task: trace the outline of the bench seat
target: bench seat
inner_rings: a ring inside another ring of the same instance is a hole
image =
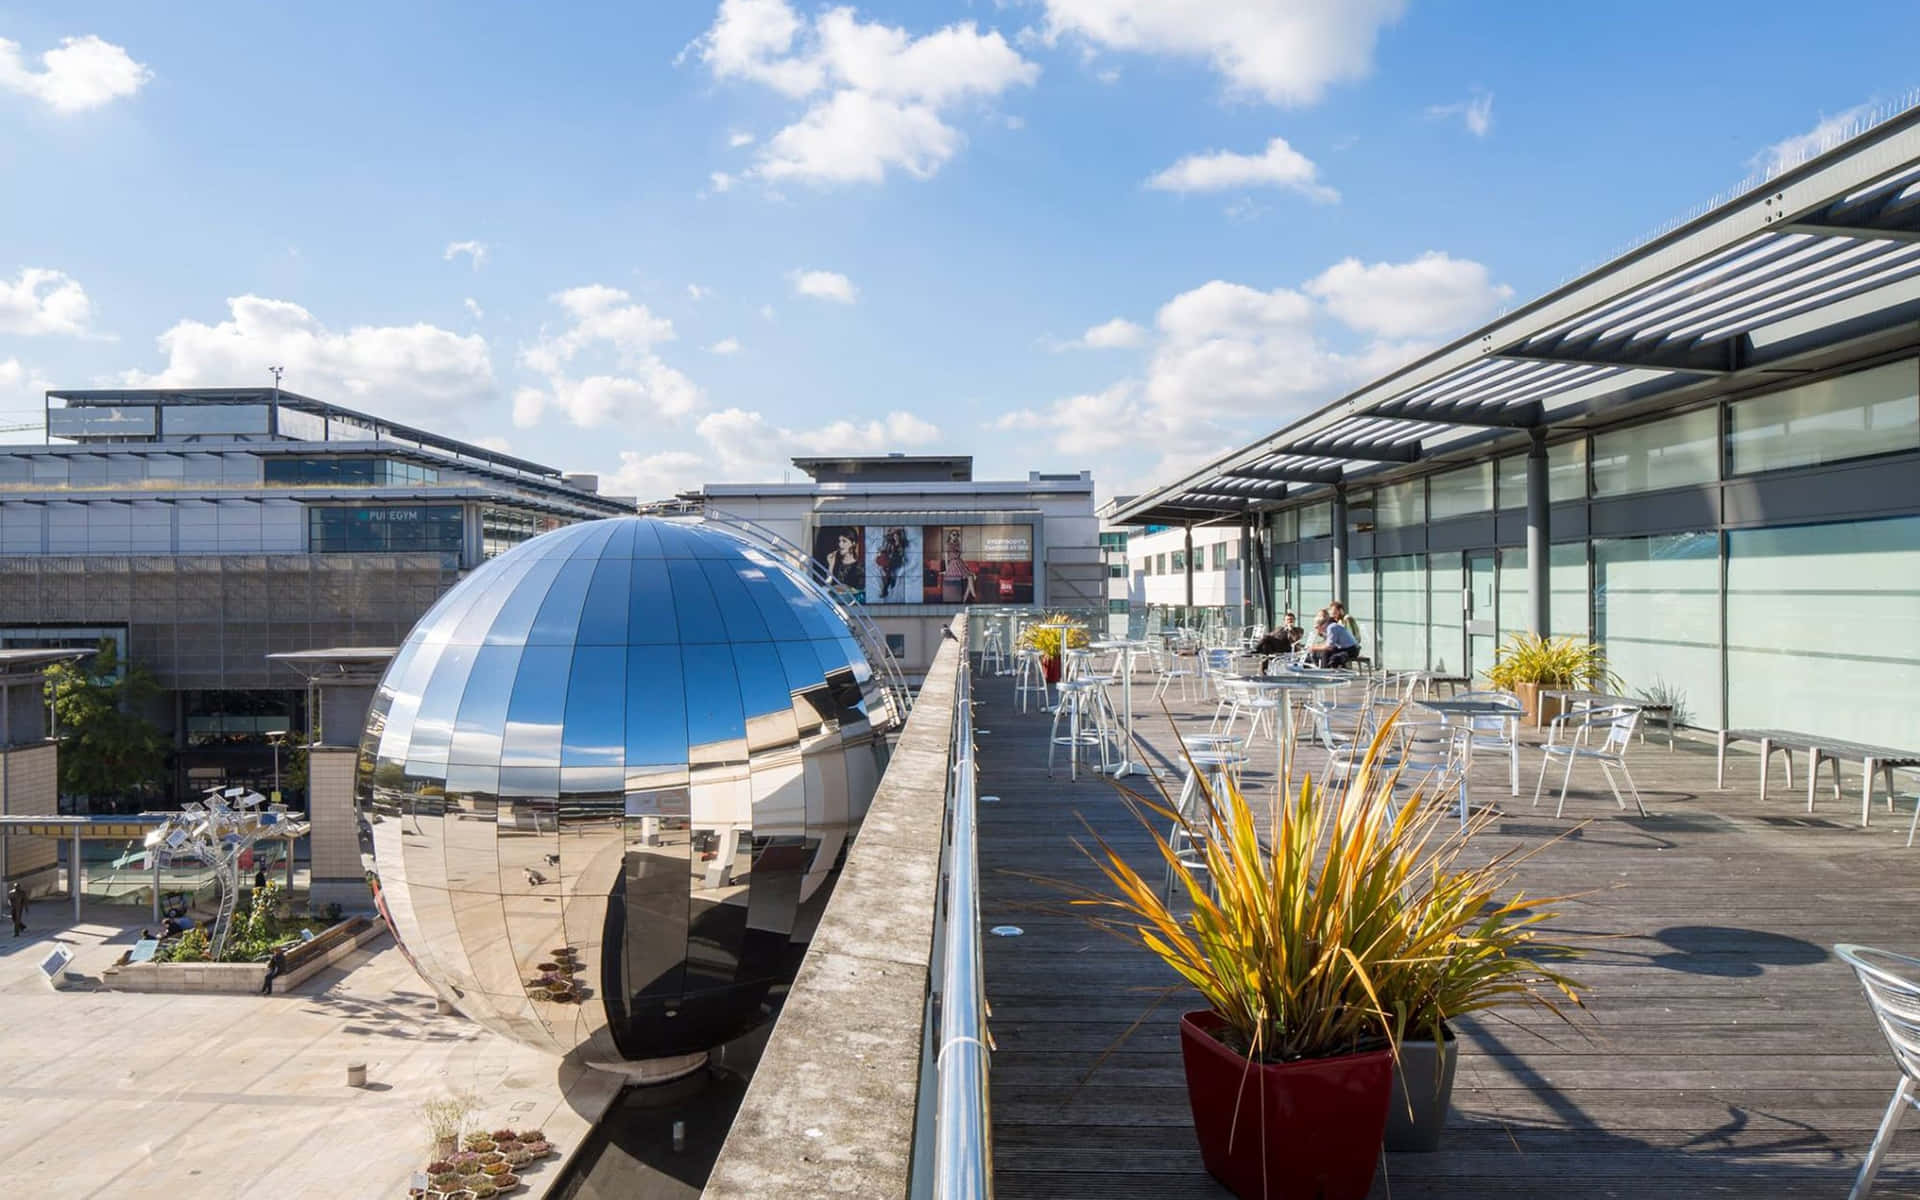
[[[1772,754],[1777,750],[1786,756],[1786,785],[1792,786],[1792,752],[1797,750],[1808,754],[1807,789],[1807,811],[1814,811],[1818,771],[1823,760],[1830,762],[1833,792],[1836,799],[1841,795],[1840,760],[1860,760],[1863,768],[1862,799],[1862,826],[1868,825],[1876,779],[1885,780],[1889,812],[1893,807],[1893,770],[1920,767],[1920,752],[1857,742],[1789,729],[1723,729],[1718,736],[1717,786],[1724,789],[1725,747],[1732,741],[1756,741],[1760,743],[1761,763],[1760,799],[1765,800]]]

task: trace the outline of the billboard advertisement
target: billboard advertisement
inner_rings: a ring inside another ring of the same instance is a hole
[[[922,604],[1030,604],[1034,602],[1034,527],[1029,524],[961,525],[831,525],[821,525],[814,534],[813,555],[825,577],[849,600],[869,605]]]

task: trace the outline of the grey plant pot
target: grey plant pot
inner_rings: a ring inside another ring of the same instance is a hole
[[[1430,1152],[1437,1149],[1448,1112],[1458,1054],[1458,1042],[1448,1030],[1445,1041],[1437,1044],[1430,1040],[1404,1039],[1400,1044],[1399,1064],[1395,1074],[1385,1137],[1385,1149],[1392,1152]]]

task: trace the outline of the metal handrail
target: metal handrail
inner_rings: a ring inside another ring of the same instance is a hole
[[[957,675],[950,773],[941,941],[943,945],[938,982],[937,1100],[934,1116],[933,1197],[937,1200],[987,1200],[992,1194],[991,1128],[988,1107],[989,1039],[981,946],[976,849],[977,773],[974,755],[970,665],[963,655]]]
[[[884,686],[892,697],[899,723],[903,724],[912,707],[913,694],[884,636],[862,610],[842,599],[823,566],[803,549],[779,533],[740,515],[703,504],[697,509],[700,515],[746,536],[818,586],[859,641],[875,669],[881,672]]]

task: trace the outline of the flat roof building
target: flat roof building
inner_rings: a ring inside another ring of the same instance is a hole
[[[591,476],[567,476],[550,467],[278,389],[50,390],[45,445],[0,446],[0,647],[90,646],[109,637],[127,659],[152,671],[165,694],[150,716],[174,737],[176,796],[219,781],[269,786],[269,732],[298,729],[303,690],[298,676],[266,659],[272,653],[345,645],[398,645],[416,621],[464,572],[520,541],[565,524],[634,511],[633,501],[598,495]]]
[[[818,573],[872,621],[909,677],[925,672],[954,613],[969,608],[1016,607],[1098,614],[1108,608],[1091,473],[1030,473],[1025,480],[974,480],[970,456],[884,456],[792,459],[812,480],[802,483],[709,484],[680,496],[678,503],[719,519],[745,521],[810,554]]]
[[[1628,690],[1676,704],[1682,722],[1708,728],[1777,727],[1898,746],[1920,746],[1920,590],[1920,200],[1920,112],[1908,110],[1742,193],[1444,347],[1125,505],[1115,519],[1133,524],[1246,526],[1253,532],[1262,619],[1290,606],[1304,615],[1339,597],[1362,621],[1364,650],[1385,666],[1483,674],[1507,635],[1528,630],[1598,640]]]

